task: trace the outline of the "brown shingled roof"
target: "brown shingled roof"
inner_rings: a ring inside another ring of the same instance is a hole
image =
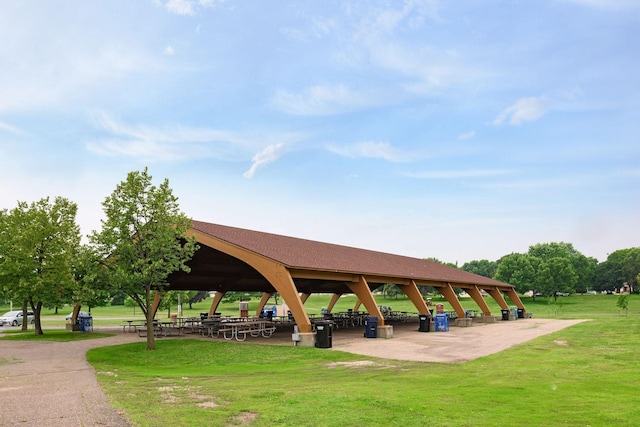
[[[481,286],[510,286],[501,282],[428,260],[315,241],[244,229],[197,221],[193,221],[194,230],[273,260],[282,264],[291,269],[300,269],[399,278],[450,283],[454,286],[458,284],[473,284]]]

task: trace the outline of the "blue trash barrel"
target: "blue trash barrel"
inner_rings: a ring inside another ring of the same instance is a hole
[[[364,336],[367,338],[377,338],[377,336],[378,318],[374,316],[369,316],[365,318],[365,331]]]

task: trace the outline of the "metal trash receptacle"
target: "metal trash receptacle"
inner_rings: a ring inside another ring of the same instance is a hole
[[[501,312],[502,316],[502,320],[504,321],[508,321],[509,319],[510,311],[507,309],[502,309]]]
[[[430,325],[431,321],[430,320],[430,316],[429,316],[425,314],[420,314],[419,317],[419,332],[429,332],[430,330]]]
[[[369,316],[365,318],[365,322],[364,324],[365,328],[364,337],[369,338],[377,338],[377,336],[378,318],[374,316]]]
[[[517,311],[517,318],[519,319],[523,319],[525,318],[524,313],[524,309],[522,308],[518,308]]]
[[[320,348],[332,348],[332,335],[333,321],[319,321],[315,323],[316,327],[316,336],[315,347]]]
[[[93,331],[93,327],[92,316],[80,316],[82,317],[78,317],[78,319],[80,327],[80,331],[85,332],[91,332]]]

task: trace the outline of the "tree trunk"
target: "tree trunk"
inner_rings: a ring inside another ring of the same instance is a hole
[[[145,289],[146,295],[146,320],[147,336],[147,350],[155,350],[155,337],[154,333],[155,331],[153,319],[155,313],[151,310],[150,293],[151,293],[150,284],[147,284]]]
[[[41,324],[41,316],[42,302],[39,302],[34,306],[32,302],[31,305],[34,313],[35,325],[35,335],[43,335],[43,332]],[[24,325],[25,321],[23,321]]]
[[[28,304],[27,300],[24,300],[22,310],[23,314],[22,331],[27,331],[28,327],[28,318],[27,314],[28,308]]]

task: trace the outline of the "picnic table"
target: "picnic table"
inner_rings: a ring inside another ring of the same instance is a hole
[[[152,326],[153,334],[157,337],[164,337],[175,334],[178,335],[180,332],[180,325],[176,322],[164,322],[154,321]],[[137,326],[136,329],[140,337],[146,336],[148,332],[148,326],[145,321],[145,325]]]
[[[242,321],[222,322],[217,332],[218,334],[222,333],[225,340],[229,340],[244,341],[248,335],[255,337],[261,336],[267,338],[271,336],[276,329],[272,321],[264,320],[249,320],[247,321]]]
[[[136,332],[138,327],[144,327],[146,323],[133,323],[135,322],[139,322],[139,320],[124,320],[122,321],[126,323],[121,325],[123,328],[123,332]]]

